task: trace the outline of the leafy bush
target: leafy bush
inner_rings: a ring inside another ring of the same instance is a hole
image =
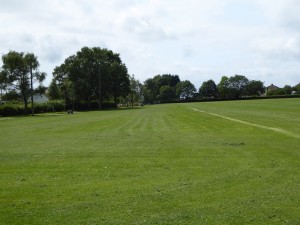
[[[26,115],[31,113],[30,107],[26,110],[23,105],[24,104],[5,104],[0,106],[0,116],[11,116]],[[65,110],[64,109],[64,102],[62,101],[49,101],[51,102],[36,104],[34,106],[34,112],[37,113],[56,112]]]
[[[25,115],[27,113],[23,106],[24,105],[20,105],[7,104],[0,106],[0,115],[3,116],[10,116]]]
[[[71,105],[65,106],[65,105],[64,101],[60,100],[54,100],[44,103],[40,103],[34,104],[34,112],[35,114],[51,112],[60,112],[66,110],[71,109],[74,107]],[[25,111],[24,105],[19,103],[15,103],[17,104],[8,104],[0,105],[0,116],[11,116],[26,115],[31,113],[31,109],[29,108]],[[98,102],[94,101],[89,104],[85,102],[76,103],[74,106],[75,110],[83,111],[86,110],[97,110],[99,107]],[[102,109],[114,108],[115,104],[112,102],[106,102],[102,104]]]

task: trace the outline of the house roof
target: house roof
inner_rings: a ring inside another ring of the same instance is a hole
[[[280,88],[276,86],[277,85],[272,84],[266,88],[269,90],[275,90]]]

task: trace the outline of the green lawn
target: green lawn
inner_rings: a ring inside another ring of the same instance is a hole
[[[291,224],[300,225],[300,99],[274,100],[194,103],[157,105],[134,109],[93,112],[81,112],[73,115],[61,114],[47,114],[31,117],[0,118],[0,224],[184,224]],[[213,115],[212,113],[255,124],[250,125]],[[261,125],[265,127],[278,128],[278,132],[254,125]]]

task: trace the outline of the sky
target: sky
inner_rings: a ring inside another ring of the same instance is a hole
[[[129,73],[142,82],[158,74],[175,74],[180,76],[181,80],[190,80],[198,89],[204,81],[212,79],[218,84],[222,76],[243,75],[252,80],[262,80],[266,86],[273,84],[282,87],[286,85],[297,85],[300,81],[300,0],[145,0],[16,0],[0,0],[0,55],[6,54],[11,50],[21,52],[31,52],[37,56],[40,63],[40,71],[48,73],[46,85],[51,82],[53,69],[62,64],[67,57],[76,54],[83,46],[106,48],[120,54],[122,61],[126,64]]]

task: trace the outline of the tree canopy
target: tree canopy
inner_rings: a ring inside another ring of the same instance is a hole
[[[214,81],[210,79],[210,80],[203,82],[199,90],[199,93],[201,97],[206,98],[216,98],[218,95],[218,90],[216,85]]]
[[[66,81],[70,81],[72,84],[73,94],[76,101],[84,101],[89,103],[93,100],[97,100],[100,108],[103,100],[108,100],[112,97],[117,105],[117,97],[126,96],[130,91],[130,82],[127,68],[121,59],[119,55],[110,50],[96,47],[92,48],[84,47],[74,55],[67,58],[63,64],[55,68],[53,74],[55,78],[59,83],[59,87],[63,87]]]
[[[143,89],[145,100],[147,103],[151,103],[163,101],[170,101],[177,98],[176,93],[176,86],[180,81],[180,79],[178,75],[165,74],[161,75],[157,75],[152,78],[147,79],[144,83],[144,89]]]
[[[245,75],[223,76],[217,85],[212,79],[204,81],[197,92],[195,86],[188,80],[181,81],[179,75],[165,74],[159,74],[147,79],[142,83],[137,80],[134,76],[129,76],[126,65],[122,61],[119,54],[107,49],[98,47],[83,47],[77,53],[66,58],[62,64],[56,67],[53,72],[53,78],[47,92],[50,100],[63,99],[65,107],[84,105],[84,109],[101,108],[103,102],[108,103],[110,107],[117,106],[117,102],[128,105],[131,102],[132,107],[136,102],[150,103],[171,102],[210,99],[238,99],[251,96],[274,95],[288,95],[300,93],[300,89],[299,84],[293,87],[286,84],[283,88],[272,88],[266,93],[266,89],[263,82],[256,80],[249,80]],[[47,74],[39,72],[39,62],[36,56],[32,53],[27,53],[12,51],[2,56],[3,65],[0,70],[0,94],[1,100],[8,99],[22,99],[26,109],[31,95],[33,107],[33,93],[44,93],[46,88],[41,85]],[[33,87],[33,82],[39,82],[39,86]]]
[[[39,72],[38,67],[39,69],[39,63],[36,56],[32,53],[25,53],[21,52],[11,51],[3,56],[2,57],[3,64],[1,74],[6,74],[6,82],[19,92],[22,98],[25,108],[27,108],[28,102],[28,98],[33,95],[33,82],[36,81],[41,85],[45,79],[47,74]]]
[[[181,81],[177,83],[176,88],[176,96],[177,96],[182,99],[186,99],[191,98],[193,97],[195,92],[196,92],[196,88],[195,87],[190,81],[186,80],[185,81]]]

